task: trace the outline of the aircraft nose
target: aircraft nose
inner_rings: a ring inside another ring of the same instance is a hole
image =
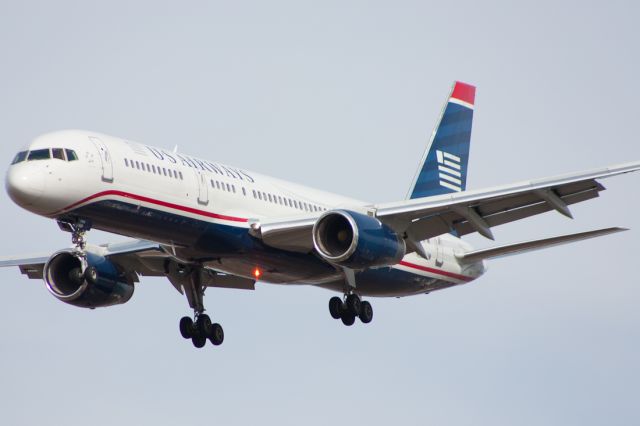
[[[36,165],[32,165],[27,163],[22,163],[10,167],[6,179],[6,189],[11,199],[17,204],[25,208],[34,205],[43,194],[45,187],[45,171]]]

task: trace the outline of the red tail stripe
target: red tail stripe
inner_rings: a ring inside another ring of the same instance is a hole
[[[452,93],[451,98],[454,98],[460,100],[469,104],[474,105],[475,97],[475,93],[476,89],[475,86],[460,82],[456,82]]]
[[[211,218],[237,222],[248,222],[248,219],[214,213],[206,211],[151,198],[126,192],[117,190],[108,190],[94,194],[68,206],[52,214],[52,216],[70,210],[79,205],[100,197],[112,195],[136,200],[169,208],[195,214]]]
[[[424,266],[415,264],[408,262],[402,261],[398,264],[408,267],[416,269],[435,274],[444,276],[467,282],[473,280],[473,278],[466,276],[453,273]]]

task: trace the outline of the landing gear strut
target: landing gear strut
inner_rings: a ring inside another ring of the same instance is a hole
[[[204,293],[206,286],[202,285],[202,267],[197,265],[182,265],[171,262],[165,265],[167,275],[174,286],[184,289],[188,301],[190,306],[194,312],[193,318],[186,316],[180,319],[179,326],[180,333],[183,338],[192,340],[193,345],[197,348],[201,348],[205,346],[207,339],[214,345],[220,345],[224,340],[224,332],[222,326],[217,323],[213,323],[208,315],[204,313],[205,310],[203,300]]]
[[[371,304],[366,301],[361,301],[360,297],[354,293],[347,294],[343,300],[338,297],[332,297],[329,302],[329,309],[331,316],[335,319],[341,319],[342,323],[347,326],[354,325],[356,317],[360,319],[362,323],[366,324],[371,322],[373,318],[373,310]]]
[[[75,246],[77,251],[83,254],[86,246],[85,234],[91,229],[91,225],[90,221],[82,219],[77,219],[72,221],[62,220],[58,220],[58,225],[61,230],[72,233],[72,242]]]

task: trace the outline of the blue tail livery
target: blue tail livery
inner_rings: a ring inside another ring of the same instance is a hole
[[[466,183],[473,115],[475,96],[475,86],[456,81],[442,113],[439,122],[432,135],[417,172],[407,198],[412,199],[465,191]]]

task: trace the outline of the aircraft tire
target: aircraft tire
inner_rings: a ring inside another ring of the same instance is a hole
[[[223,329],[221,325],[217,323],[213,323],[211,327],[211,331],[209,335],[209,340],[210,340],[212,344],[217,346],[223,343],[224,339],[224,333]]]
[[[355,317],[359,315],[361,307],[361,301],[357,294],[351,294],[347,296],[346,301],[346,307],[348,312]]]
[[[180,332],[183,338],[188,339],[192,338],[193,337],[194,325],[193,320],[189,317],[184,316],[186,317],[181,318],[179,324],[179,326]]]
[[[206,342],[206,337],[198,335],[199,336],[194,336],[192,337],[192,341],[193,345],[197,348],[201,348],[205,346]]]
[[[370,303],[364,300],[361,304],[359,317],[362,323],[367,324],[371,322],[373,318],[373,309]]]
[[[332,297],[329,301],[329,310],[332,317],[332,318],[336,319],[340,319],[343,309],[343,304],[342,300],[338,297]]]
[[[197,319],[196,323],[197,333],[201,336],[205,338],[205,339],[211,335],[212,328],[212,324],[211,320],[209,316],[205,314],[200,314]]]
[[[342,323],[347,326],[352,326],[355,322],[355,320],[356,316],[350,313],[344,313],[341,317]]]

